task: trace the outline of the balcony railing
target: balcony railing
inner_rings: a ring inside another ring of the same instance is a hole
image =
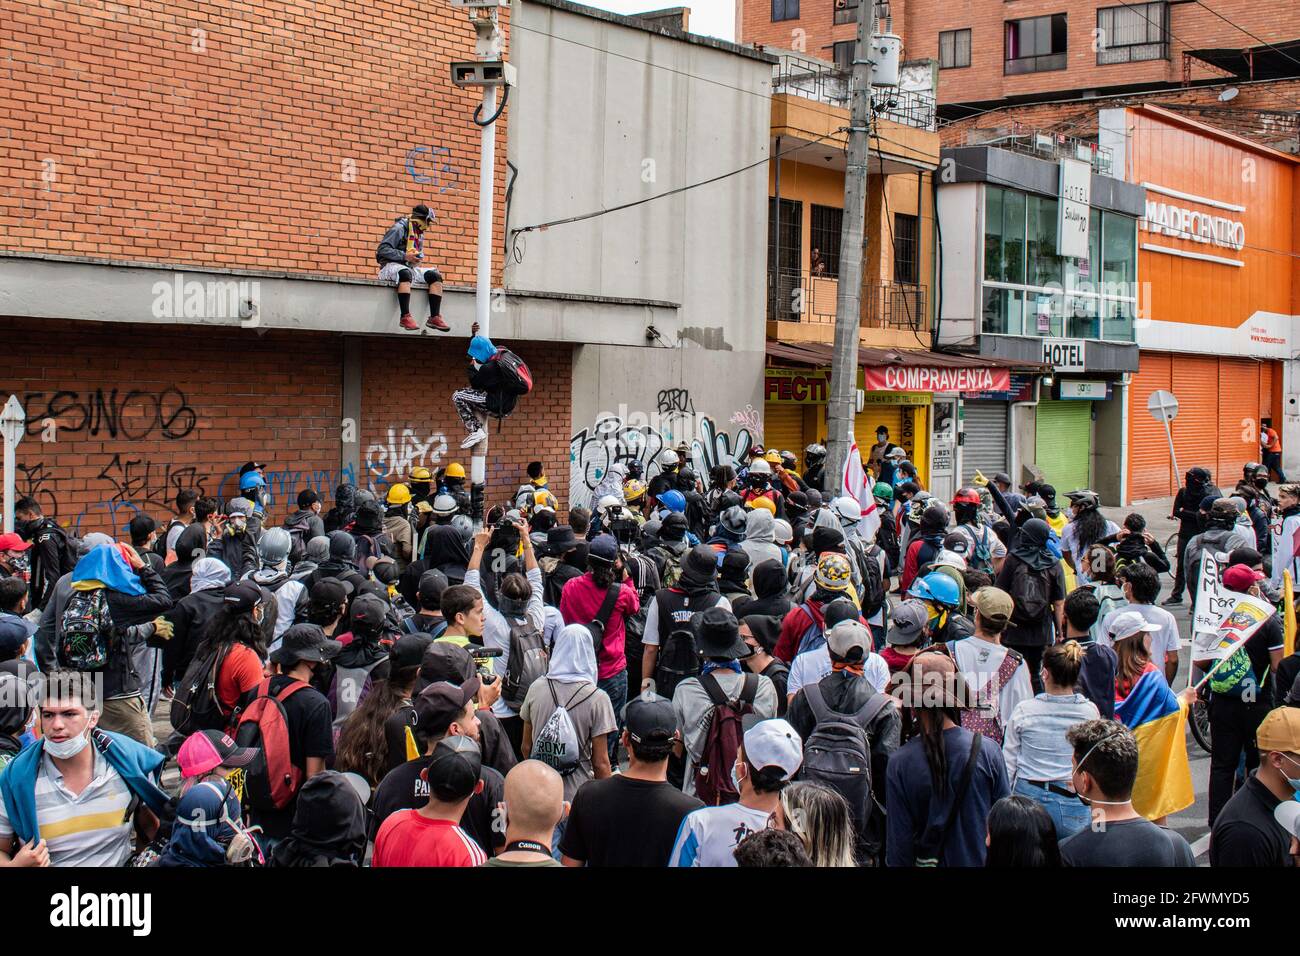
[[[767,312],[769,320],[813,324],[833,325],[836,317],[838,282],[837,278],[806,272],[784,271],[768,272]],[[862,323],[865,328],[909,329],[919,331],[928,328],[925,287],[907,283],[882,283],[875,285],[864,285],[862,291]]]
[[[773,92],[791,94],[847,109],[850,104],[850,74],[827,62],[785,53],[773,67]],[[934,131],[936,118],[936,100],[931,92],[879,87],[872,90],[873,115],[908,126]]]
[[[993,146],[1052,160],[1067,158],[1088,162],[1098,175],[1112,175],[1113,162],[1112,151],[1093,142],[1056,132],[1040,130],[1015,122],[994,127],[970,129],[963,132],[959,145],[976,146]]]

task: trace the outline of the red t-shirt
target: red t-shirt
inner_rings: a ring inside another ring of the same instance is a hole
[[[911,662],[916,655],[905,655],[899,652],[892,646],[887,646],[880,651],[880,655],[887,665],[891,675],[905,669]]]
[[[597,658],[599,679],[604,680],[622,671],[626,667],[625,646],[625,617],[637,614],[640,608],[639,596],[635,587],[629,580],[623,584],[606,628],[602,646]],[[587,625],[595,619],[605,599],[606,591],[597,587],[589,573],[567,581],[561,593],[559,609],[565,623]]]
[[[487,856],[474,840],[452,821],[427,818],[414,809],[393,812],[384,822],[376,835],[372,863],[372,867],[473,867],[487,863]]]
[[[263,678],[263,663],[254,650],[243,643],[234,643],[222,664],[217,680],[216,689],[219,702],[227,713],[231,712],[244,694],[258,685]]]

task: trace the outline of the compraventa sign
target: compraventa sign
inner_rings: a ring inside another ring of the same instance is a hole
[[[864,369],[864,387],[866,391],[945,392],[992,391],[1008,391],[1010,387],[1010,371],[1004,368],[941,368],[888,366]]]

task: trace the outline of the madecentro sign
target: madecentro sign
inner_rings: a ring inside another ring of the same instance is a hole
[[[1245,243],[1245,227],[1242,222],[1215,215],[1192,210],[1169,203],[1148,200],[1142,226],[1144,230],[1158,234],[1181,238],[1204,244],[1210,244],[1237,251],[1243,250]]]

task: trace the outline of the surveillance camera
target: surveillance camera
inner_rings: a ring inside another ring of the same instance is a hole
[[[512,64],[498,60],[489,61],[461,61],[451,63],[451,78],[454,85],[464,88],[468,87],[509,86],[516,86],[516,70]]]
[[[454,8],[467,9],[488,9],[509,6],[509,0],[451,0],[451,5]]]

